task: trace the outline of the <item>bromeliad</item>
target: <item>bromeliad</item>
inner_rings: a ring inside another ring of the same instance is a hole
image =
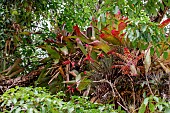
[[[139,52],[138,51],[134,51],[130,52],[130,50],[128,48],[124,48],[124,55],[121,54],[113,51],[108,52],[108,54],[111,54],[116,56],[122,60],[122,61],[117,62],[117,64],[113,65],[112,68],[120,68],[120,72],[121,70],[122,74],[126,75],[125,74],[127,75],[136,76],[139,74],[137,72],[137,68],[139,68],[137,65],[138,61],[142,58],[143,58],[144,54],[142,52],[139,56]]]

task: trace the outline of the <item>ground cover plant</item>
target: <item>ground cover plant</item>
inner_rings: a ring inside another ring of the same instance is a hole
[[[24,112],[33,113],[78,113],[96,113],[94,112],[105,113],[109,112],[111,113],[122,112],[122,113],[126,112],[120,109],[118,110],[113,110],[113,105],[105,104],[107,105],[97,104],[91,103],[91,102],[86,99],[88,98],[76,96],[70,97],[73,98],[69,101],[68,102],[64,101],[64,97],[67,96],[62,92],[60,92],[55,95],[50,94],[47,89],[40,87],[33,88],[31,87],[15,87],[17,88],[12,88],[6,92],[0,97],[0,101],[1,105],[0,108],[0,112],[19,113],[26,113]]]
[[[65,95],[66,96],[63,92],[59,92],[55,95],[52,95],[46,88],[40,87],[33,88],[31,87],[14,87],[16,88],[12,88],[6,92],[0,97],[0,101],[1,105],[0,108],[0,112],[19,113],[23,113],[27,112],[30,113],[57,113],[67,113],[65,112],[71,113],[75,113],[79,112],[84,113],[97,113],[95,112],[104,113],[124,113],[127,111],[121,110],[120,106],[117,110],[113,109],[114,104],[107,104],[103,105],[98,103],[93,103],[89,101],[87,97],[72,96],[70,100],[68,102],[64,100]],[[143,113],[148,109],[147,111],[153,112],[157,111],[167,113],[169,112],[170,103],[165,101],[164,99],[156,97],[157,96],[151,96],[146,98],[142,104],[139,109],[139,113]]]

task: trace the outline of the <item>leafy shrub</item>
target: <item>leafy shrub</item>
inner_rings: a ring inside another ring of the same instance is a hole
[[[165,113],[169,113],[170,111],[170,102],[165,101],[165,99],[160,98],[156,96],[152,96],[152,95],[149,97],[145,98],[139,109],[138,113],[145,113],[147,111],[150,113],[161,112]]]
[[[0,112],[11,113],[22,113],[26,112],[31,113],[99,113],[125,113],[125,111],[121,110],[121,106],[120,108],[119,106],[117,110],[112,109],[114,105],[108,104],[103,105],[101,104],[91,103],[86,97],[72,96],[70,101],[66,102],[67,101],[64,101],[65,94],[61,92],[57,93],[57,95],[53,95],[48,92],[48,90],[42,87],[34,87],[36,88],[28,87],[15,87],[17,88],[12,88],[4,93],[0,98]],[[164,101],[166,100],[156,96],[149,96],[151,97],[146,97],[140,107],[138,112],[141,113],[147,112],[152,113],[156,111],[160,112],[169,113],[170,109],[170,102]]]
[[[81,97],[73,96],[71,100],[67,102],[65,102],[63,97],[66,96],[62,93],[61,92],[56,95],[51,95],[45,88],[39,87],[34,88],[30,87],[15,87],[17,88],[12,88],[4,93],[0,98],[0,112],[18,113],[22,113],[26,112],[31,113],[74,113],[98,113],[96,112],[105,113],[109,113],[107,112],[113,113],[120,112],[124,113],[124,111],[120,110],[113,110],[113,105],[108,105],[96,104],[92,103],[85,98],[86,97]]]

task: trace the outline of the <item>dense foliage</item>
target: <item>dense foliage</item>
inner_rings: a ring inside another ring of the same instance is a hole
[[[88,98],[83,97],[73,96],[69,102],[65,102],[62,98],[66,97],[65,96],[65,94],[61,92],[55,95],[51,95],[45,88],[39,87],[34,88],[28,87],[18,87],[14,88],[16,89],[12,88],[3,94],[0,98],[1,107],[0,108],[0,112],[20,113],[28,112],[29,113],[75,113],[79,112],[84,113],[97,113],[95,112],[102,113],[113,113],[120,112],[124,113],[123,111],[119,110],[113,110],[112,105],[104,105],[91,103],[91,102],[86,99]]]
[[[33,113],[60,113],[75,113],[79,112],[84,113],[97,113],[95,112],[102,113],[125,113],[120,107],[116,110],[113,109],[113,105],[107,105],[109,104],[101,105],[103,104],[92,103],[85,97],[72,96],[70,101],[67,102],[63,100],[66,95],[62,92],[60,92],[55,95],[50,94],[45,88],[39,87],[34,88],[30,87],[15,87],[17,88],[12,88],[6,92],[0,97],[0,101],[1,105],[0,108],[0,112],[20,113],[24,112]],[[166,102],[164,99],[156,97],[157,96],[151,96],[146,98],[139,109],[139,113],[144,113],[146,109],[147,108],[149,112],[154,112],[158,111],[160,112],[169,113],[170,102]]]
[[[0,69],[0,93],[3,94],[7,90],[16,86],[28,86],[32,85],[36,87],[45,87],[49,89],[51,93],[56,94],[62,90],[66,95],[65,100],[74,103],[76,99],[71,101],[70,96],[87,96],[92,103],[115,104],[114,108],[117,109],[121,106],[128,113],[137,111],[142,112],[147,111],[160,110],[167,111],[169,106],[160,102],[170,100],[169,92],[170,88],[169,84],[170,78],[170,50],[170,30],[168,26],[170,22],[169,13],[170,2],[167,0],[145,0],[141,1],[135,0],[78,0],[48,0],[37,1],[25,0],[20,1],[18,0],[2,0],[0,3],[0,39]],[[51,95],[43,91],[44,97],[48,96],[52,99]],[[159,96],[162,100],[156,99],[155,95]],[[45,104],[49,101],[45,99]],[[51,101],[51,105],[53,106],[53,101]],[[152,101],[159,102],[156,104]],[[27,89],[33,91],[35,89]],[[89,103],[91,107],[94,105]],[[14,90],[14,95],[17,94]],[[34,99],[30,101],[36,101]],[[18,109],[21,110],[20,106]],[[21,91],[26,89],[21,89]],[[62,107],[61,109],[66,109]],[[12,104],[9,105],[6,109]]]

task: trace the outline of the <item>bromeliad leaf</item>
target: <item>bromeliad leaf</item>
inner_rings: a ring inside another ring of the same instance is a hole
[[[74,25],[76,26],[73,26],[73,28],[77,36],[81,36],[81,33],[79,28],[78,25]]]
[[[121,31],[125,29],[127,25],[125,24],[127,23],[121,22],[120,23],[118,26],[118,31]]]
[[[76,38],[77,46],[80,48],[84,55],[87,55],[87,52],[82,43],[80,39],[78,38]]]
[[[90,45],[97,49],[99,49],[103,50],[103,52],[107,53],[111,50],[110,46],[103,41],[101,40],[102,41],[96,40],[88,44]]]
[[[170,23],[170,18],[167,19],[160,24],[159,27],[162,28],[163,28]]]
[[[121,54],[113,51],[107,52],[110,54],[112,54],[118,57],[123,60],[122,62],[118,62],[117,66],[116,64],[111,67],[114,68],[120,68],[120,69],[122,72],[122,74],[130,75],[132,76],[136,76],[138,75],[137,71],[138,65],[137,67],[138,62],[142,57],[143,59],[144,54],[140,53],[142,54],[138,55],[138,52],[134,51],[130,52],[131,51],[127,48],[124,48],[124,55]]]
[[[47,50],[47,51],[49,55],[52,59],[58,59],[56,60],[60,59],[60,55],[57,50],[56,51],[53,47],[52,49],[52,46],[48,45],[44,45],[40,46],[37,46],[43,49]]]
[[[109,43],[111,43],[115,45],[120,45],[121,43],[121,41],[117,38],[113,36],[110,34],[101,33],[100,35],[100,39],[101,38]]]
[[[87,88],[88,84],[89,86],[91,82],[92,81],[86,78],[83,78],[83,80],[82,78],[80,82],[77,86],[78,90],[81,91]]]

